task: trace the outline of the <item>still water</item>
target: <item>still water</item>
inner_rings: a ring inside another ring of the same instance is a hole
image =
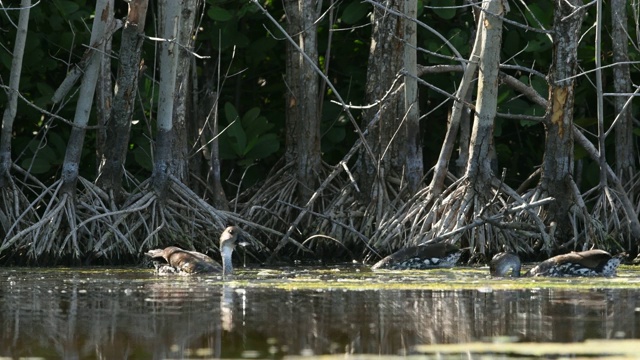
[[[415,353],[417,345],[466,343],[504,339],[514,342],[580,342],[590,339],[640,339],[640,278],[635,270],[625,270],[615,279],[555,279],[524,283],[524,279],[502,280],[487,278],[485,269],[460,269],[414,272],[376,272],[346,267],[325,269],[296,268],[277,270],[240,270],[231,282],[217,277],[159,277],[144,269],[66,269],[0,268],[0,357],[17,358],[21,357],[78,359],[247,358],[281,358],[287,356],[335,354],[364,354],[403,355]]]

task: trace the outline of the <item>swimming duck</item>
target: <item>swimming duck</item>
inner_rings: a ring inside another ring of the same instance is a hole
[[[154,261],[156,272],[161,275],[176,274],[184,275],[208,273],[218,273],[222,272],[222,276],[232,275],[233,271],[232,260],[232,253],[242,237],[241,230],[235,226],[230,226],[223,231],[220,237],[220,243],[219,247],[221,254],[222,262],[222,266],[208,256],[199,252],[186,250],[173,246],[167,247],[163,249],[156,249],[150,250],[145,254],[153,259],[158,259],[163,258],[167,264]]]
[[[607,251],[596,249],[586,251],[569,253],[552,257],[540,263],[528,271],[524,276],[543,276],[556,277],[579,276],[593,277],[598,276],[611,277],[616,275],[616,271],[622,260],[620,256],[613,257]],[[505,252],[495,254],[490,263],[490,273],[494,276],[507,276],[511,270],[511,277],[520,277],[521,263],[519,257],[513,253]]]
[[[451,244],[445,243],[430,244],[415,246],[404,248],[384,258],[372,266],[372,269],[392,269],[397,270],[420,269],[427,269],[449,267],[453,267],[457,262],[461,255],[459,248]]]

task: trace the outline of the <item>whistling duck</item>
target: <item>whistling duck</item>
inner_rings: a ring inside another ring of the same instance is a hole
[[[236,245],[239,244],[242,237],[241,231],[238,227],[230,226],[223,231],[220,237],[220,243],[219,247],[221,254],[222,262],[222,266],[208,256],[199,252],[184,250],[178,247],[172,246],[162,249],[149,250],[146,254],[153,259],[158,259],[163,258],[167,264],[154,261],[156,272],[161,275],[174,274],[185,275],[207,273],[221,273],[224,276],[233,274],[232,258],[232,254]]]
[[[461,255],[460,250],[456,246],[446,243],[435,243],[430,244],[415,246],[404,248],[384,258],[372,266],[372,269],[392,269],[396,270],[419,269],[427,269],[449,267],[453,267],[459,259]]]
[[[608,252],[601,250],[596,249],[586,251],[569,253],[552,257],[540,263],[528,271],[524,276],[543,276],[556,277],[579,276],[586,276],[590,277],[599,276],[611,277],[616,275],[616,271],[622,260],[620,256],[613,257]],[[521,263],[519,257],[512,253],[502,252],[495,255],[490,262],[490,273],[494,276],[507,276],[511,270],[511,277],[520,277]]]

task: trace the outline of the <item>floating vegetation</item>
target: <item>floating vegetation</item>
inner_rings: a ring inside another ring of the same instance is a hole
[[[640,340],[588,340],[584,342],[568,343],[553,343],[549,342],[545,343],[535,342],[537,343],[525,342],[521,343],[515,342],[481,342],[453,344],[420,345],[415,347],[417,352],[428,354],[464,354],[469,355],[482,354],[520,356],[551,357],[562,356],[586,356],[590,357],[613,356],[626,356],[630,358],[637,358],[638,352],[640,348]]]
[[[288,290],[403,290],[475,290],[486,292],[504,290],[526,290],[544,288],[582,290],[586,291],[595,289],[616,288],[637,288],[640,284],[640,271],[637,267],[621,266],[617,277],[608,278],[578,277],[556,278],[541,277],[529,278],[496,278],[489,276],[487,267],[458,267],[450,269],[442,269],[403,271],[384,270],[380,271],[372,271],[367,268],[341,267],[310,267],[274,269],[239,269],[232,286],[255,287],[270,287]]]

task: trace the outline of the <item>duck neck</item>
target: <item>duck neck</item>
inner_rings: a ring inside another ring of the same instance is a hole
[[[222,274],[224,276],[232,275],[233,273],[232,258],[233,248],[229,247],[223,246],[221,250],[222,265],[223,269]]]

